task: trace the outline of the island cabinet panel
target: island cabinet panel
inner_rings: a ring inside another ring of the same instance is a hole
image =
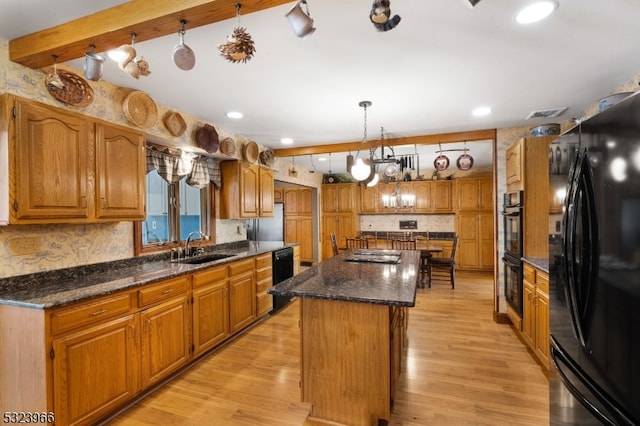
[[[53,392],[56,424],[63,425],[89,424],[113,410],[135,395],[140,389],[138,348],[136,343],[137,315],[130,315],[77,331],[54,340],[53,349],[55,356],[53,362]]]
[[[229,313],[227,267],[223,265],[193,274],[193,334],[194,356],[199,355],[226,339],[230,335],[229,328]]]
[[[353,425],[377,425],[379,419],[389,420],[391,412],[391,355],[390,306],[365,303],[354,303],[336,300],[308,298],[301,298],[301,319],[302,401],[312,403],[310,419]]]
[[[101,218],[127,218],[141,220],[145,218],[145,177],[146,173],[145,152],[145,139],[141,133],[112,125],[96,124],[96,178],[97,182],[96,205],[96,217]]]

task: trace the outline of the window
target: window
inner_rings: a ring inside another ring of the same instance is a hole
[[[191,232],[200,231],[209,236],[211,245],[215,241],[212,222],[213,186],[211,182],[219,184],[219,169],[217,161],[212,159],[180,156],[149,147],[147,155],[146,197],[146,220],[134,224],[134,238],[135,254],[165,251],[182,244]]]

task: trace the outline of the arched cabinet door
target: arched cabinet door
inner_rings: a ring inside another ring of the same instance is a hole
[[[55,219],[88,219],[92,211],[92,201],[89,195],[89,172],[90,156],[89,123],[84,117],[49,107],[33,102],[18,99],[15,103],[15,170],[15,192],[10,204],[11,213],[15,223],[30,223],[51,221]]]
[[[96,218],[101,219],[145,219],[145,176],[146,172],[144,135],[138,132],[116,126],[100,123],[96,125]]]

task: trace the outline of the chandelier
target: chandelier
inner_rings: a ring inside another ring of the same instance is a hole
[[[400,183],[396,183],[395,188],[395,192],[391,194],[386,194],[382,195],[382,202],[383,208],[412,208],[415,206],[415,202],[416,198],[414,194],[403,194],[401,191],[401,187]]]

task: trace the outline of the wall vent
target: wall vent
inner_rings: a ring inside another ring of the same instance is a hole
[[[568,109],[568,107],[563,107],[561,108],[557,108],[541,110],[532,111],[525,119],[540,118],[549,118],[558,117]]]

